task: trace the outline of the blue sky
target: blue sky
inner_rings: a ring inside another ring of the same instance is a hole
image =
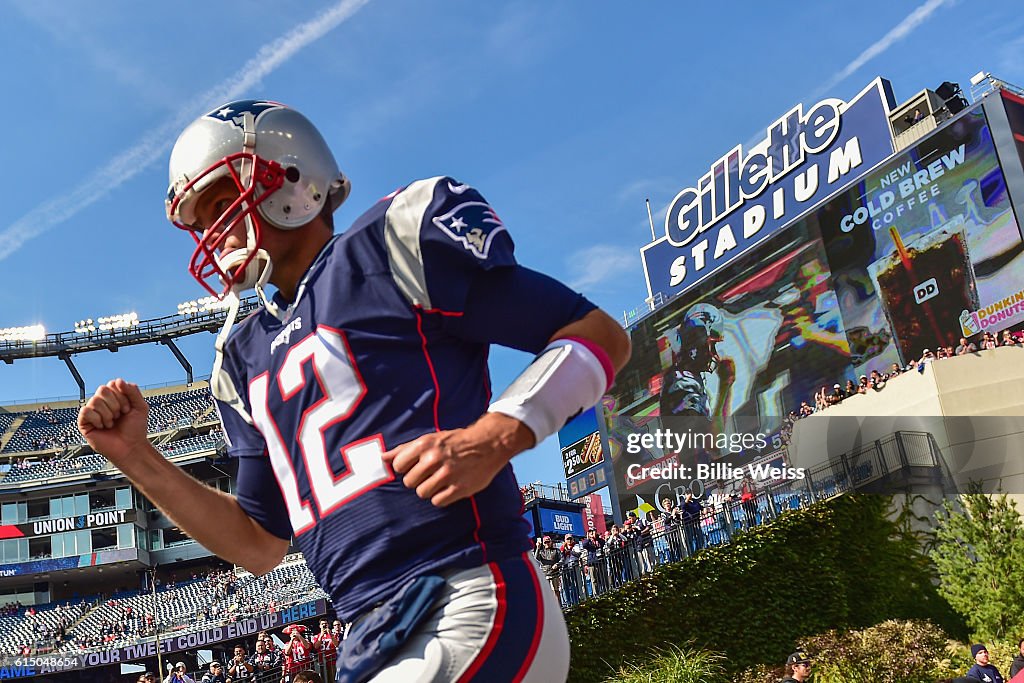
[[[51,332],[72,330],[75,320],[132,311],[144,318],[173,314],[178,303],[203,293],[184,270],[192,241],[165,222],[163,203],[169,145],[186,122],[225,101],[245,97],[276,99],[293,105],[318,124],[353,183],[353,195],[335,218],[344,227],[376,199],[416,178],[446,173],[477,186],[493,204],[515,238],[520,261],[573,284],[614,316],[641,304],[646,293],[638,250],[651,239],[644,200],[649,197],[657,221],[677,191],[692,184],[723,151],[752,139],[795,103],[855,96],[876,74],[891,79],[898,101],[949,79],[968,89],[970,76],[983,69],[1011,83],[1024,84],[1024,13],[1018,0],[897,2],[866,0],[841,11],[838,3],[577,3],[347,0],[288,3],[249,0],[243,13],[237,3],[172,4],[27,0],[0,3],[0,56],[3,60],[5,104],[0,115],[0,327],[42,324]],[[75,357],[89,389],[119,374],[145,385],[183,381],[184,372],[165,348],[152,345]],[[45,359],[0,366],[0,403],[78,394],[63,362]],[[520,481],[555,482],[563,477],[555,438],[515,460]],[[180,342],[199,375],[206,375],[212,361],[212,336],[203,334]],[[505,386],[528,360],[522,353],[499,351],[492,356],[495,386]]]

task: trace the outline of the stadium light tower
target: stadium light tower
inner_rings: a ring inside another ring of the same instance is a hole
[[[37,325],[14,327],[0,328],[0,341],[40,341],[46,338],[46,332],[43,325],[37,323]]]

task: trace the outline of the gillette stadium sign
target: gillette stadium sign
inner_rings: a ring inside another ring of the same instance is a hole
[[[848,103],[831,97],[806,108],[798,104],[766,128],[763,138],[745,150],[740,143],[712,164],[695,185],[680,190],[668,206],[663,236],[641,249],[649,296],[660,293],[668,297],[686,290],[782,228],[895,152],[888,116],[895,103],[889,82],[879,77]]]

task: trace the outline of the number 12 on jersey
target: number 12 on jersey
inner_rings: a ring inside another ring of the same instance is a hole
[[[340,451],[345,470],[336,477],[330,465],[325,438],[327,428],[350,417],[367,392],[344,335],[340,330],[320,325],[315,331],[289,349],[276,377],[284,407],[307,383],[304,366],[309,360],[314,380],[320,385],[324,397],[302,411],[295,437],[299,453],[290,453],[281,432],[268,407],[270,372],[265,372],[250,381],[249,396],[253,419],[266,442],[271,464],[284,498],[293,532],[297,536],[313,526],[315,521],[309,502],[301,498],[293,460],[301,457],[320,519],[371,488],[394,479],[394,474],[381,458],[385,449],[381,433],[343,446]]]

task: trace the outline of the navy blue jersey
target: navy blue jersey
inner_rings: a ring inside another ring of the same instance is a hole
[[[660,415],[665,416],[681,415],[690,416],[702,416],[710,420],[710,413],[708,397],[702,374],[672,367],[662,374],[662,386],[660,396]]]
[[[270,532],[285,539],[293,536],[307,563],[346,621],[403,587],[412,577],[449,568],[467,568],[520,554],[529,548],[520,492],[509,464],[482,493],[442,509],[417,497],[381,460],[381,453],[430,432],[467,426],[483,414],[489,401],[488,342],[498,342],[537,353],[556,330],[594,309],[584,298],[552,280],[526,271],[515,263],[512,240],[496,214],[475,189],[446,177],[418,181],[377,203],[346,231],[329,242],[301,281],[294,302],[276,314],[262,308],[234,328],[226,344],[223,367],[239,395],[238,410],[219,405],[232,454],[240,458],[237,496],[243,509]]]

